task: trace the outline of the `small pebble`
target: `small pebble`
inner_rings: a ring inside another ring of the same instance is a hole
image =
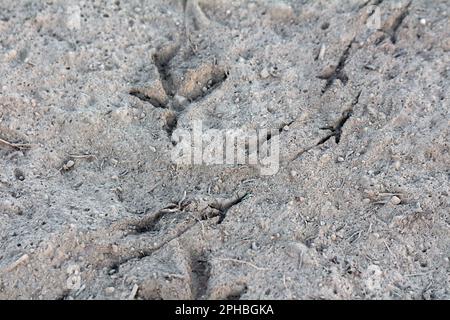
[[[376,66],[375,66],[371,64],[367,64],[363,67],[366,68],[368,70],[374,71],[375,69],[376,71]]]
[[[318,58],[319,60],[323,60],[325,55],[326,47],[324,44],[322,44],[319,52]]]
[[[268,78],[270,75],[268,70],[266,69],[268,68],[264,68],[260,73],[261,78],[264,79]]]
[[[115,289],[114,287],[107,287],[106,289],[105,287],[105,292],[106,294],[110,294],[114,293]]]
[[[401,203],[401,199],[399,197],[395,196],[393,196],[390,201],[393,205],[397,205]]]
[[[294,14],[294,11],[290,5],[286,3],[280,2],[274,2],[268,9],[269,16],[273,19],[279,21],[288,21],[288,20],[293,18]]]
[[[23,181],[25,180],[25,176],[23,172],[21,170],[17,169],[15,169],[14,174],[17,180],[18,179],[19,181]]]
[[[269,74],[274,77],[279,77],[279,71],[277,66],[272,66],[269,71]]]
[[[425,25],[426,25],[427,22],[426,19],[422,18],[421,20],[420,18],[420,24]]]
[[[173,100],[173,104],[176,109],[183,109],[183,108],[188,102],[188,100],[183,96],[179,95],[175,95]]]
[[[343,162],[346,160],[342,157],[338,157],[337,160],[339,162]]]
[[[333,75],[336,70],[337,66],[335,65],[328,65],[324,67],[317,77],[317,78],[322,79],[328,79]]]
[[[67,161],[63,166],[63,169],[66,170],[68,170],[72,168],[75,164],[76,163],[72,160]]]

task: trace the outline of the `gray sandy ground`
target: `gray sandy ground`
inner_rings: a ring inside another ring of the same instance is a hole
[[[373,0],[293,1],[252,0],[177,1],[147,0],[117,1],[24,1],[0,0],[0,276],[0,299],[347,299],[450,299],[450,167],[449,142],[450,6],[447,0],[377,1]],[[218,129],[280,128],[280,169],[276,175],[262,176],[257,166],[177,166],[171,160],[173,130],[191,127],[193,120],[202,120],[204,127]],[[371,27],[374,5],[378,6],[381,24],[377,30]],[[335,130],[322,130],[331,125]]]

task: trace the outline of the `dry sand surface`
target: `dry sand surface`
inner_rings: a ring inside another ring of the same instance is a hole
[[[448,0],[347,0],[343,1],[207,0],[84,0],[0,0],[0,299],[450,299],[450,106],[449,102],[450,34]],[[174,132],[191,129],[194,121],[202,121],[204,129],[277,129],[279,144],[279,172],[263,176],[258,165],[181,165],[173,162]]]

